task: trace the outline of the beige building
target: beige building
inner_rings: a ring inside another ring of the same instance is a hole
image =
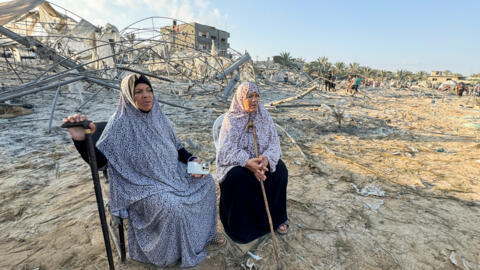
[[[192,23],[176,25],[174,21],[174,25],[161,28],[161,33],[167,37],[166,41],[170,43],[169,48],[174,51],[177,50],[181,50],[189,48],[211,52],[213,47],[217,54],[223,56],[227,56],[227,50],[229,47],[228,39],[231,35],[227,32],[214,27],[197,23]]]
[[[466,79],[465,78],[465,77],[452,74],[448,74],[448,75],[443,72],[439,71],[432,71],[431,74],[427,78],[428,81],[434,83],[443,83],[450,80],[458,81]]]

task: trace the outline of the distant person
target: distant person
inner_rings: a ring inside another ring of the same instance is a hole
[[[325,79],[324,80],[324,87],[325,91],[328,91],[326,92],[330,91],[330,90],[331,82],[330,84],[331,78],[331,72],[328,72],[327,78]]]
[[[354,82],[355,80],[354,89],[354,94],[358,92],[358,89],[360,85],[361,81],[360,76],[356,75],[355,74],[355,78]]]
[[[283,78],[284,85],[285,84],[289,83],[288,82],[289,77],[288,79],[288,73],[285,73],[284,77]]]
[[[333,82],[334,78],[333,71],[330,71],[327,76],[327,81],[326,79],[324,83],[325,85],[325,91],[331,91],[331,90],[333,87]]]
[[[333,71],[331,73],[331,84],[330,84],[332,91],[336,92],[334,91],[336,91],[335,89],[336,85],[335,80],[336,82],[336,77]]]
[[[462,96],[464,91],[465,91],[465,84],[462,82],[461,82],[457,85],[456,89],[457,88],[456,94],[459,96]]]
[[[348,94],[353,93],[354,83],[354,76],[350,75],[349,74],[347,81],[348,83],[347,88],[346,90]]]
[[[262,79],[265,80],[267,79],[266,75],[264,71],[262,71],[261,76]]]

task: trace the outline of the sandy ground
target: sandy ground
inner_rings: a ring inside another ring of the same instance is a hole
[[[279,128],[284,160],[289,170],[288,201],[290,232],[285,236],[277,236],[282,269],[480,269],[480,185],[479,181],[480,143],[476,126],[480,121],[479,108],[472,97],[459,97],[427,90],[373,89],[351,98],[342,91],[336,93],[314,92],[301,99],[284,104],[326,104],[345,117],[340,126],[330,110],[320,106],[268,108],[277,124],[287,131],[289,136]],[[59,128],[61,117],[72,113],[81,102],[80,95],[67,87],[61,91],[51,135],[47,133],[49,112],[55,92],[47,91],[26,97],[23,101],[34,105],[31,113],[11,118],[0,118],[0,151],[3,161],[0,165],[0,269],[108,269],[89,168],[78,155],[66,132]],[[193,113],[163,105],[187,149],[206,160],[213,160],[215,154],[211,131],[212,122],[228,108],[210,95],[198,95],[200,89],[191,89],[192,96],[171,95],[187,88],[187,84],[155,84],[160,98],[198,109]],[[194,269],[276,269],[271,240],[268,235],[246,247],[229,242],[226,248],[210,251],[208,258]],[[81,110],[95,121],[106,121],[116,108],[118,92],[104,90]],[[261,85],[263,102],[267,103],[302,93],[302,89],[283,85],[271,86]],[[114,257],[117,269],[157,269],[131,260],[121,264],[115,252]],[[257,262],[244,253],[248,250],[263,258]],[[83,92],[83,98],[88,98],[94,91]]]

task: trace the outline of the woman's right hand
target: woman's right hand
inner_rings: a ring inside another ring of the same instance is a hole
[[[84,128],[82,127],[74,127],[70,128],[67,128],[67,130],[70,134],[72,138],[73,139],[77,141],[81,141],[85,140],[85,135]],[[72,123],[81,122],[88,120],[87,116],[83,115],[76,114],[68,116],[62,120],[62,123],[66,123],[68,122]],[[89,126],[92,132],[92,134],[95,132],[96,128],[95,124],[92,121]]]
[[[248,160],[246,165],[244,166],[248,169],[253,172],[258,181],[265,181],[266,179],[266,177],[263,168],[262,162],[262,158],[253,158]]]

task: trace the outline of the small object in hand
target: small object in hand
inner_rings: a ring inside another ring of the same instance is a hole
[[[210,171],[210,167],[209,163],[199,163],[194,161],[190,161],[187,165],[187,172],[190,174],[203,174],[201,175],[208,174]]]
[[[61,127],[62,128],[82,127],[86,129],[87,129],[91,128],[89,126],[92,121],[88,120],[85,121],[77,122],[67,122],[62,124]]]

